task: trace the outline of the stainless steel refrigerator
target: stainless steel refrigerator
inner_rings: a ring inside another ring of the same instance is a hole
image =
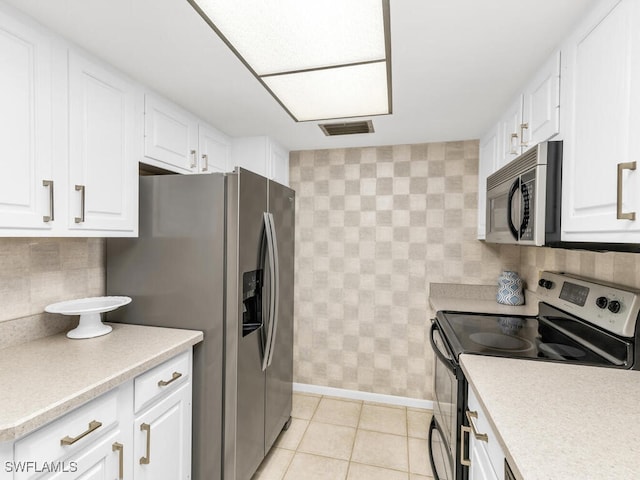
[[[249,480],[283,428],[289,426],[292,399],[294,229],[294,191],[249,171],[237,169],[230,174],[145,176],[140,178],[140,218],[139,239],[107,239],[107,295],[129,295],[133,300],[131,304],[108,315],[107,321],[203,330],[205,340],[194,349],[193,434],[192,478],[196,480]]]

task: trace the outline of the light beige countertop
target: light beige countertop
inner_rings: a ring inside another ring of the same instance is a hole
[[[514,474],[520,480],[593,479],[627,479],[638,478],[640,470],[640,371],[636,371],[474,355],[460,355],[460,361],[470,385],[476,393],[498,436]]]
[[[473,285],[430,283],[429,301],[433,311],[450,310],[466,312],[491,313],[513,315],[536,315],[538,311],[538,298],[534,291],[525,290],[525,305],[519,306],[511,306],[498,304],[496,300],[497,286],[487,285]]]
[[[0,441],[12,440],[20,437],[128,380],[199,343],[204,335],[199,331],[163,328],[123,324],[110,324],[114,328],[110,334],[90,339],[76,340],[68,339],[64,333],[5,348],[0,351]]]

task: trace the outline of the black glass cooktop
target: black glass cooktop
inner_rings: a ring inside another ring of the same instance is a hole
[[[587,327],[581,322],[562,316],[546,316],[532,317],[495,315],[445,311],[437,313],[437,320],[456,357],[462,353],[466,353],[519,358],[541,359],[591,365],[622,366],[626,353],[626,345],[615,338]],[[575,334],[576,330],[585,337],[583,338]],[[566,334],[562,330],[571,334],[574,338]],[[612,349],[617,350],[609,354]]]

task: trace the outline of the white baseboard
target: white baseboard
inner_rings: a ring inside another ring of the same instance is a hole
[[[303,393],[308,393],[338,397],[357,400],[403,406],[424,409],[433,410],[433,402],[429,400],[417,399],[405,397],[344,389],[317,385],[297,383],[293,383],[293,391]]]

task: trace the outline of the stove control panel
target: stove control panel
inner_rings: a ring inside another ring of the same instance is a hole
[[[537,296],[543,301],[553,306],[590,322],[616,334],[627,337],[633,337],[635,333],[636,323],[640,309],[640,291],[633,289],[563,273],[543,271],[538,282]]]

